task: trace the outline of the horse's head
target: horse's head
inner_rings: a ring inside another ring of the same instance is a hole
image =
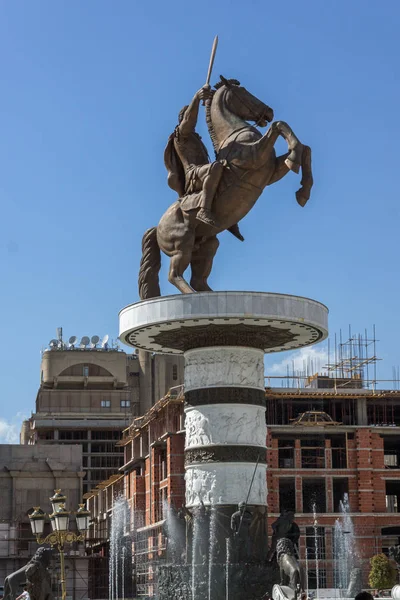
[[[221,74],[220,79],[222,80],[215,85],[217,91],[215,95],[224,94],[224,100],[227,107],[231,112],[243,120],[248,121],[254,121],[257,126],[265,127],[267,123],[272,121],[274,116],[273,109],[271,108],[246,90],[246,88],[240,85],[240,82],[234,79],[226,79]]]

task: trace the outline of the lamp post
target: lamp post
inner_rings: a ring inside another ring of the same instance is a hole
[[[75,513],[75,519],[79,533],[69,532],[70,511],[66,510],[65,505],[67,498],[61,492],[61,490],[55,490],[55,494],[50,499],[53,511],[49,516],[52,529],[51,533],[43,538],[44,527],[46,515],[39,507],[34,507],[34,512],[29,515],[30,522],[32,531],[36,538],[38,544],[49,544],[53,547],[57,547],[60,557],[61,579],[62,600],[66,600],[66,581],[65,572],[64,549],[65,542],[71,544],[72,542],[84,541],[85,533],[89,528],[90,512],[86,509],[84,504],[80,504],[78,509]]]

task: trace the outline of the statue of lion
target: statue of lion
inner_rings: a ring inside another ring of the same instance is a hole
[[[54,600],[51,588],[51,581],[48,569],[53,553],[52,549],[40,547],[35,553],[28,563],[23,567],[7,576],[4,583],[4,596],[3,600],[15,600],[22,592],[22,586],[26,583],[31,600]]]

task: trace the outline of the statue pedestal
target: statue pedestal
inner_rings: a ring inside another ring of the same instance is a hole
[[[221,518],[215,519],[222,524],[214,530],[217,548],[214,556],[226,563],[224,538],[231,537],[231,563],[263,564],[267,553],[267,536],[266,509],[267,505],[265,393],[264,376],[264,354],[297,349],[327,338],[327,307],[313,300],[280,294],[249,292],[207,292],[155,298],[130,305],[120,312],[120,338],[123,343],[155,353],[185,354],[184,386],[185,390],[186,436],[185,453],[186,507],[195,514],[205,508],[213,509]],[[239,534],[233,535],[241,516],[234,515],[240,502],[245,502],[247,498],[252,518],[243,518]]]

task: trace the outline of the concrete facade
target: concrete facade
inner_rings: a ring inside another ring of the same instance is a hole
[[[67,448],[57,445],[49,447],[35,446],[0,445],[0,487],[1,491],[0,514],[0,584],[3,585],[5,576],[25,565],[35,552],[38,546],[32,534],[28,514],[34,506],[41,506],[45,512],[51,511],[50,497],[54,494],[55,489],[61,488],[68,497],[68,510],[76,510],[82,497],[82,481],[84,474],[82,470],[82,449],[78,446],[71,446]],[[68,596],[74,600],[87,598],[88,562],[84,555],[83,544],[66,547],[67,584]],[[58,593],[57,559],[52,568],[52,577],[55,595]],[[46,524],[45,534],[50,533],[50,525]]]
[[[21,444],[44,444],[81,445],[83,453],[83,492],[87,493],[100,482],[107,479],[119,469],[123,461],[122,449],[116,446],[122,432],[134,418],[148,411],[154,403],[170,389],[183,381],[183,361],[181,357],[155,355],[141,350],[131,355],[113,348],[66,348],[62,346],[47,349],[43,354],[41,364],[40,387],[37,394],[35,411],[29,420],[24,422],[21,433]]]

